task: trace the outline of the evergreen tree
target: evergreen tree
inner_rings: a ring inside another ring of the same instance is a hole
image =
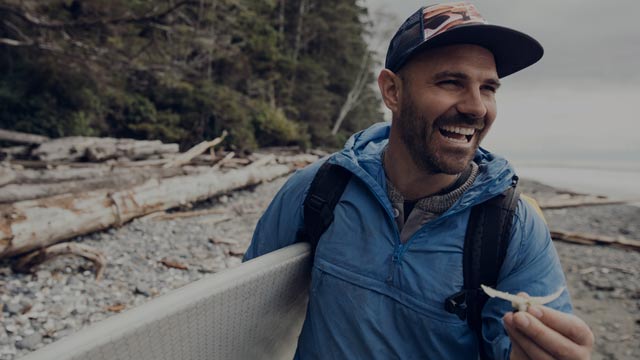
[[[94,135],[160,139],[180,142],[185,147],[220,134],[225,129],[230,132],[228,145],[240,150],[270,145],[320,145],[339,146],[350,133],[381,119],[371,86],[364,86],[357,103],[351,107],[335,135],[330,133],[360,78],[371,84],[374,79],[369,67],[371,57],[365,41],[367,12],[354,0],[185,0],[179,1],[131,0],[0,0],[0,127],[53,136]]]

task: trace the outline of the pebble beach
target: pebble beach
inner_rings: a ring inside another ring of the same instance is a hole
[[[143,304],[156,297],[211,274],[240,264],[243,252],[249,244],[255,224],[273,196],[287,179],[282,179],[212,199],[185,210],[207,210],[206,214],[197,217],[171,218],[160,216],[137,219],[121,227],[79,237],[73,240],[100,250],[108,258],[102,279],[96,281],[92,264],[78,257],[60,257],[43,264],[32,274],[14,273],[7,259],[0,263],[0,360],[13,360],[113,315]],[[611,247],[572,244],[555,241],[555,245],[562,261],[576,313],[590,325],[596,336],[594,359],[640,359],[640,252]],[[544,211],[551,229],[640,239],[640,207],[625,205],[602,205]],[[523,180],[521,190],[538,199],[550,198],[565,191],[531,181]]]

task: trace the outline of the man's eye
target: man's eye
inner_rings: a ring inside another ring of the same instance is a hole
[[[482,89],[485,90],[489,91],[493,93],[496,93],[497,92],[497,88],[496,87],[487,85],[488,86],[483,86]]]
[[[444,86],[452,87],[456,87],[461,86],[460,82],[456,80],[444,80],[439,82],[439,85]]]

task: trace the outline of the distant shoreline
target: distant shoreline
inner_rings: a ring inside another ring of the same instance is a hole
[[[620,170],[613,170],[598,168],[587,168],[579,166],[548,166],[524,165],[521,163],[515,163],[516,172],[520,177],[537,181],[557,188],[561,188],[581,193],[606,196],[613,199],[629,200],[633,200],[636,206],[640,205],[640,171]]]

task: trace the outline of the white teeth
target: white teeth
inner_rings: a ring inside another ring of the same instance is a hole
[[[443,126],[442,129],[448,132],[450,132],[460,134],[466,136],[472,135],[477,131],[473,128],[460,127],[448,126]]]
[[[459,139],[452,138],[450,137],[446,137],[448,140],[454,142],[462,144],[467,144],[468,142],[469,141],[465,138]]]

